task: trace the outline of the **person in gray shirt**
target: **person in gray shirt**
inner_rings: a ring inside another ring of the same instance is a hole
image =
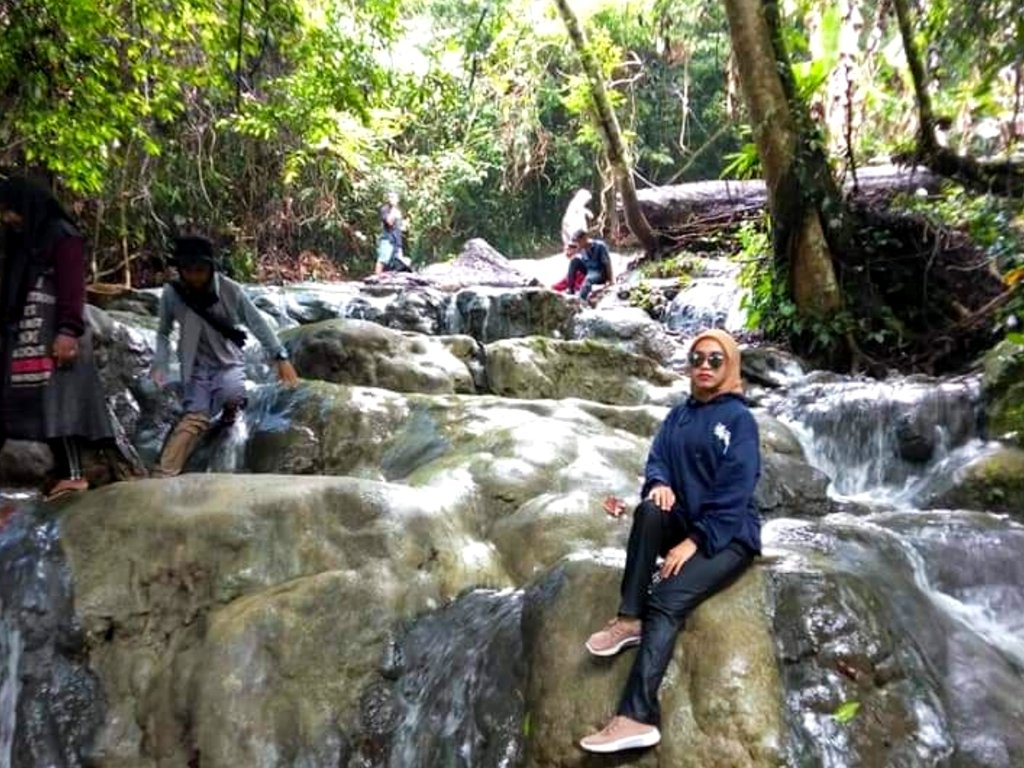
[[[232,424],[245,404],[244,345],[247,336],[239,326],[246,326],[275,361],[279,377],[286,386],[294,386],[299,380],[287,352],[270,326],[240,285],[217,271],[213,244],[205,237],[189,236],[176,239],[173,262],[179,273],[179,279],[166,284],[161,297],[157,344],[151,374],[154,381],[162,386],[167,380],[171,331],[176,320],[181,328],[178,349],[181,377],[184,383],[183,416],[171,432],[162,450],[157,474],[168,477],[180,474],[192,452],[211,425],[212,418],[219,413],[221,423]]]

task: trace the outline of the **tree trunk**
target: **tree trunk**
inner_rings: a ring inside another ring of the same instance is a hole
[[[779,62],[766,12],[775,13],[770,0],[725,0],[735,58],[765,178],[768,204],[776,231],[775,244],[776,260],[787,268],[791,297],[802,315],[822,317],[842,309],[843,299],[833,266],[832,255],[817,205],[809,201],[808,179],[815,178],[825,186],[829,185],[830,173],[818,155],[803,151],[803,140],[793,111],[801,106],[790,103],[779,71],[790,66],[787,59]]]
[[[659,247],[658,237],[647,221],[638,202],[628,150],[622,136],[618,121],[606,92],[602,73],[577,16],[566,0],[555,0],[591,85],[591,94],[598,126],[604,139],[608,160],[612,166],[622,200],[626,224],[648,254],[654,253]]]
[[[935,119],[927,86],[926,72],[913,35],[913,26],[908,5],[906,0],[893,0],[894,7],[917,103],[919,121],[917,142],[919,151],[926,155],[938,148],[935,132]]]

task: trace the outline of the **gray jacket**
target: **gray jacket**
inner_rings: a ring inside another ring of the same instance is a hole
[[[206,338],[218,361],[226,366],[243,364],[244,360],[241,350],[208,325],[203,319],[185,305],[173,287],[169,284],[164,287],[161,298],[156,350],[153,365],[154,369],[167,371],[169,360],[170,336],[175,319],[181,327],[178,349],[182,381],[189,381],[193,371],[201,335],[205,332]],[[213,289],[219,300],[209,311],[235,326],[242,325],[247,327],[271,356],[276,357],[284,349],[273,330],[240,285],[226,276],[214,272]]]

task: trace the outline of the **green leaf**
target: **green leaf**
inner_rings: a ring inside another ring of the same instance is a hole
[[[839,706],[831,716],[838,724],[846,724],[852,721],[857,715],[861,707],[860,701],[846,701]]]

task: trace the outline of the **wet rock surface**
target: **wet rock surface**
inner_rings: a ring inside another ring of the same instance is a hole
[[[746,349],[743,369],[760,427],[764,470],[756,498],[764,518],[765,555],[739,582],[697,609],[681,636],[661,694],[668,725],[659,748],[608,759],[588,758],[575,742],[610,716],[635,651],[602,663],[588,657],[581,642],[613,614],[630,517],[608,518],[600,503],[610,493],[635,506],[649,443],[672,402],[686,394],[677,374],[696,324],[736,324],[729,268],[704,270],[664,308],[675,334],[610,290],[592,307],[533,284],[536,275],[476,242],[456,264],[427,275],[390,276],[357,283],[252,289],[261,307],[287,335],[306,382],[293,391],[276,386],[258,349],[246,349],[252,387],[245,421],[210,434],[183,478],[110,485],[31,519],[11,516],[0,542],[0,753],[11,742],[14,766],[73,765],[125,768],[248,766],[528,766],[625,765],[1016,766],[1024,764],[1021,527],[1013,518],[1020,458],[1011,448],[984,442],[978,413],[992,414],[1003,376],[869,380],[813,372],[778,349]],[[152,293],[90,311],[102,374],[120,421],[151,460],[180,407],[180,381],[161,391],[145,378],[153,343]],[[30,479],[43,470],[45,456],[8,446],[0,465]],[[984,511],[920,511],[925,499]]]

